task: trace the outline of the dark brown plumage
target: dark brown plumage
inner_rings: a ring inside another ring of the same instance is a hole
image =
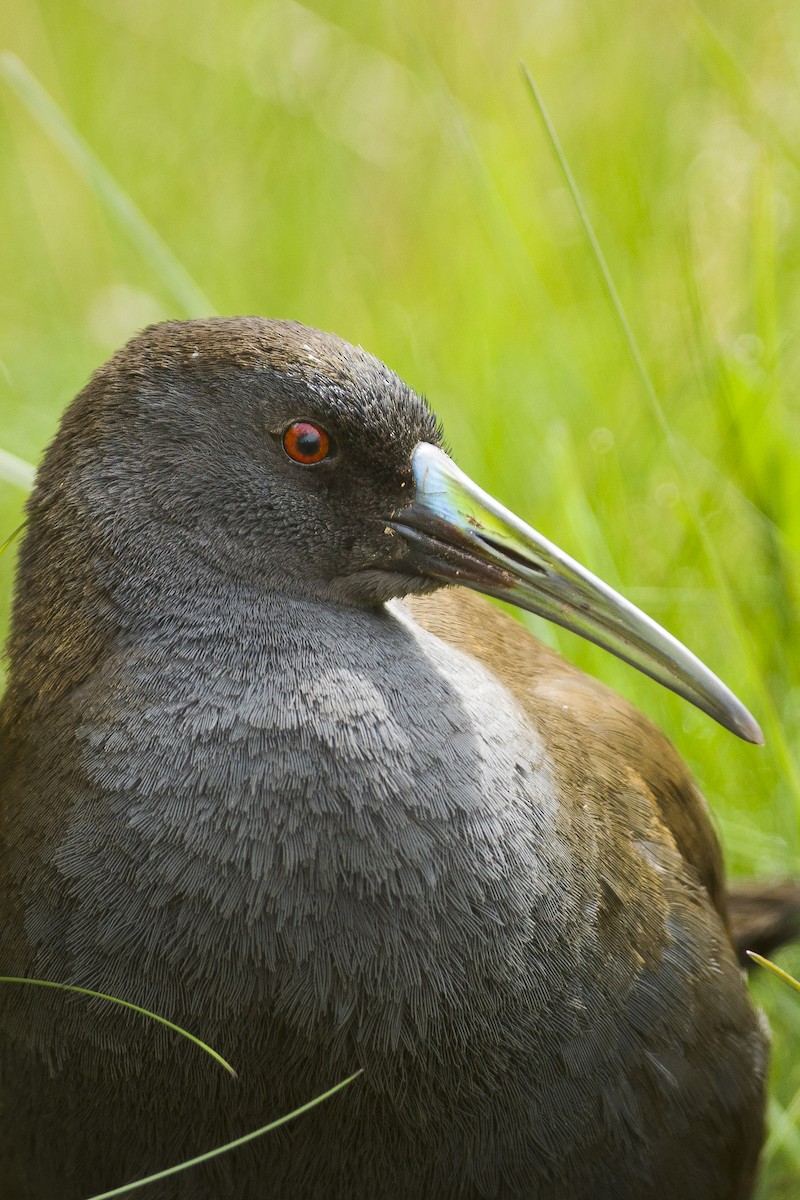
[[[150,1190],[161,1198],[546,1198],[550,1200],[746,1200],[761,1143],[767,1035],[749,1000],[730,935],[719,849],[701,794],[668,741],[624,701],[559,658],[473,592],[434,589],[452,580],[517,601],[598,639],[755,741],[753,718],[687,653],[464,480],[440,449],[440,431],[426,404],[370,355],[303,326],[250,319],[169,324],[146,331],[101,369],[69,410],[40,470],[21,553],[0,736],[0,958],[5,972],[82,984],[152,1008],[208,1040],[239,1068],[236,1082],[163,1030],[103,1004],[22,988],[0,994],[0,1142],[8,1200],[79,1200],[246,1132],[361,1069],[360,1080],[324,1106],[256,1144]]]

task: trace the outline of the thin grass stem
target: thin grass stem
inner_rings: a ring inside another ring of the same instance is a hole
[[[154,1174],[91,1197],[90,1200],[108,1200],[164,1179],[238,1148],[282,1126],[319,1105],[353,1082],[363,1072],[359,1070],[327,1091],[289,1113],[249,1133],[204,1153]]]
[[[780,715],[763,679],[755,669],[750,655],[744,651],[750,640],[732,595],[731,588],[715,545],[688,485],[677,438],[672,431],[606,259],[601,247],[564,150],[538,87],[527,65],[522,63],[523,75],[563,176],[599,271],[606,292],[653,413],[664,437],[681,486],[684,503],[710,566],[729,621],[740,645],[752,684],[768,717],[769,734],[795,796],[800,799],[800,769],[794,759],[782,726]]]
[[[21,977],[0,976],[0,984],[13,984],[43,987],[83,995],[112,1003],[146,1017],[177,1033],[200,1048],[226,1070],[233,1078],[237,1078],[237,1074],[233,1067],[216,1051],[196,1036],[164,1017],[150,1010],[123,999],[80,986],[64,984],[59,982]]]

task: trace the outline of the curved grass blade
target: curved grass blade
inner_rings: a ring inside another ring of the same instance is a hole
[[[109,1200],[113,1197],[121,1196],[152,1183],[157,1182],[235,1149],[276,1129],[317,1106],[353,1082],[363,1072],[360,1070],[300,1107],[260,1128],[204,1153],[157,1173],[91,1197],[89,1200]]]
[[[217,1052],[196,1036],[164,1017],[147,1009],[128,1001],[87,988],[50,981],[20,977],[0,976],[0,984],[23,984],[48,988],[69,992],[107,1001],[135,1012],[152,1020],[177,1033],[200,1048],[226,1070],[233,1078],[237,1078],[237,1074],[233,1067]]]
[[[791,987],[800,992],[800,982],[787,972],[768,959],[755,952],[747,950],[748,957],[773,974]]]

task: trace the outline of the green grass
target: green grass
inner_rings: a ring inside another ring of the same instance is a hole
[[[800,166],[800,8],[790,0],[654,4],[617,0],[436,4],[316,0],[315,4],[197,0],[189,20],[184,6],[148,0],[108,0],[72,5],[24,0],[4,14],[0,100],[0,450],[35,463],[65,407],[94,367],[136,328],[156,318],[209,311],[289,316],[333,330],[375,352],[428,395],[443,419],[457,458],[477,481],[651,613],[700,654],[750,705],[768,735],[764,750],[740,744],[694,710],[595,649],[547,628],[547,639],[629,696],[668,731],[697,773],[715,812],[733,875],[800,873],[800,655],[797,651],[800,578],[800,411],[796,383],[800,318],[800,228],[795,207]],[[800,1171],[800,1004],[779,982],[764,976],[754,986],[775,1028],[773,1120],[760,1196],[793,1197]],[[613,281],[611,293],[521,72],[526,61],[545,102]],[[0,453],[0,542],[20,524],[25,479]],[[0,623],[6,628],[14,548],[0,558]],[[800,955],[780,959],[797,976]]]
[[[268,1135],[327,1100],[352,1083],[363,1073],[359,1070],[311,1100],[283,1116],[229,1142],[176,1164],[174,1164],[148,1176],[93,1196],[89,1200],[111,1200],[115,1197],[126,1195],[157,1182],[191,1169],[195,1166],[236,1150],[250,1142]]]

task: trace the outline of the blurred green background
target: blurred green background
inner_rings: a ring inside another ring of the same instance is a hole
[[[537,633],[632,698],[670,733],[697,773],[718,821],[732,875],[800,874],[800,697],[797,647],[800,544],[800,405],[797,398],[800,238],[800,6],[793,0],[719,0],[661,5],[633,0],[375,0],[369,5],[350,0],[196,0],[190,8],[173,0],[18,0],[3,13],[0,87],[0,449],[0,541],[21,522],[25,471],[13,457],[35,464],[69,400],[114,348],[146,322],[215,311],[292,317],[340,334],[376,353],[427,395],[441,416],[457,459],[478,481],[685,640],[743,697],[765,727],[767,748],[745,747],[694,710],[599,651],[530,620]],[[761,1197],[796,1197],[800,1188],[800,1002],[774,979],[762,976],[754,985],[775,1029],[774,1088]],[[520,67],[526,61],[541,90],[608,262],[634,342],[627,338]],[[0,633],[6,634],[13,566],[13,551],[0,558]],[[797,974],[800,956],[788,951],[780,960]]]

